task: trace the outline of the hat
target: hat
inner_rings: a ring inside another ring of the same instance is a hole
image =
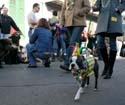
[[[74,50],[72,54],[72,56],[79,56],[80,54],[79,47],[79,43],[76,43]]]

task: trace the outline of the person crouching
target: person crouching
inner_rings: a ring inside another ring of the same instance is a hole
[[[31,41],[26,45],[27,53],[27,55],[29,63],[29,67],[28,65],[29,68],[33,68],[37,67],[36,60],[36,58],[40,58],[42,60],[45,67],[50,67],[50,62],[49,58],[51,57],[52,45],[52,34],[49,28],[50,28],[48,23],[46,19],[42,18],[41,18],[38,23],[37,27],[35,28],[34,32],[30,38],[29,40]]]

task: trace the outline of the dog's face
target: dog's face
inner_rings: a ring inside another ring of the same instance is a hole
[[[72,56],[70,59],[70,63],[69,68],[71,71],[75,79],[76,77],[78,80],[78,77],[80,81],[82,79],[83,80],[81,73],[84,74],[82,73],[86,70],[87,66],[84,62],[85,60],[84,56]]]
[[[84,69],[85,68],[83,64],[84,59],[85,60],[84,56],[72,56],[70,59],[70,64],[69,69],[72,70],[76,71],[74,70],[78,71],[80,69]]]
[[[18,32],[15,32],[11,37],[10,35],[10,39],[11,39],[13,44],[19,45],[20,35]]]

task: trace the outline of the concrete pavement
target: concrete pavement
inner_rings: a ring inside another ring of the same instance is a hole
[[[99,78],[99,87],[98,91],[93,91],[94,84],[94,80],[93,76],[92,76],[89,87],[85,89],[85,93],[83,94],[82,95],[80,100],[76,102],[73,99],[78,87],[75,80],[71,74],[64,71],[59,68],[60,63],[62,62],[56,62],[52,63],[50,68],[46,68],[41,65],[39,62],[38,67],[39,68],[27,68],[27,64],[11,65],[4,65],[4,69],[0,69],[0,105],[125,105],[125,59],[123,58],[121,59],[117,59],[114,70],[114,74],[110,80],[105,80],[100,77]],[[103,62],[98,60],[100,68],[100,74],[103,68]]]

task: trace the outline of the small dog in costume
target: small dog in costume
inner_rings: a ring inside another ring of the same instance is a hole
[[[84,90],[85,84],[89,85],[89,80],[91,75],[94,74],[95,78],[95,90],[97,90],[98,78],[98,64],[96,60],[89,52],[90,52],[87,47],[84,46],[83,48],[83,46],[79,49],[78,43],[77,42],[71,58],[70,60],[70,64],[69,68],[71,71],[74,77],[77,81],[79,85],[79,88],[75,96],[74,100],[79,100],[80,98],[80,94],[84,92]],[[80,50],[82,51],[79,51]]]

